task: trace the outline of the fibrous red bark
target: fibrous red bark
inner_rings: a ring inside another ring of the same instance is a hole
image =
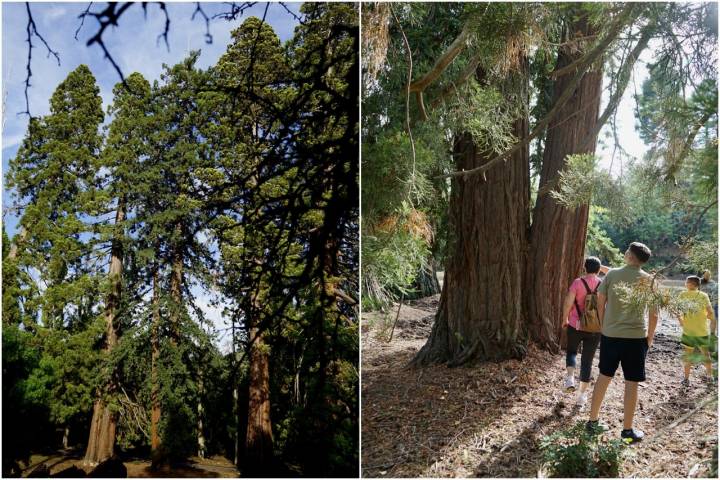
[[[252,325],[249,330],[249,337],[251,341],[250,355],[248,421],[246,440],[246,461],[250,470],[257,471],[268,465],[273,455],[273,445],[272,426],[270,418],[270,391],[269,368],[269,351],[264,339],[264,334],[256,325]]]
[[[109,409],[102,397],[103,392],[98,392],[94,406],[88,442],[84,462],[89,465],[95,465],[113,456],[117,421],[117,415]],[[117,234],[112,241],[109,275],[111,286],[106,302],[105,314],[106,320],[106,333],[104,351],[107,356],[118,343],[118,332],[116,324],[116,319],[121,300],[122,288],[123,253],[122,240]],[[125,218],[125,198],[120,198],[116,212],[115,225],[121,225]],[[111,379],[111,384],[107,386],[107,391],[112,392],[117,388]]]
[[[522,357],[526,350],[522,296],[523,269],[526,256],[529,215],[529,150],[525,147],[517,151],[502,169],[491,169],[485,176],[453,177],[449,210],[451,238],[439,308],[429,340],[411,363],[417,366],[441,362],[458,365],[475,360],[496,360]],[[479,167],[493,157],[492,152],[484,152],[474,144],[470,135],[464,134],[455,140],[454,153],[457,170],[469,169]],[[527,117],[516,120],[513,127],[515,136],[521,138],[528,134],[528,122]]]
[[[571,281],[581,272],[586,238],[589,206],[585,205],[572,210],[562,206],[549,195],[540,195],[535,205],[530,237],[530,250],[528,266],[526,273],[526,302],[531,338],[542,347],[554,352],[560,348],[563,297]],[[602,90],[602,72],[597,68],[591,68],[582,78],[572,97],[550,123],[546,139],[539,185],[541,191],[557,178],[559,172],[565,167],[567,156],[573,154],[594,153],[596,141],[586,142],[587,136],[593,134],[597,123]],[[555,70],[561,70],[583,56],[583,50],[565,46],[560,48]],[[569,36],[589,36],[596,33],[585,18],[580,18],[573,26]],[[569,76],[559,76],[554,85],[554,99],[563,93],[570,81]]]

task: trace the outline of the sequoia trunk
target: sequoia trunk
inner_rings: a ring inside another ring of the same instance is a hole
[[[522,357],[526,350],[526,340],[523,328],[522,283],[527,244],[527,232],[529,220],[529,158],[528,148],[520,149],[503,167],[493,168],[486,172],[486,179],[479,175],[453,179],[449,210],[451,236],[440,303],[430,338],[411,363],[417,366],[440,362],[458,365],[474,360],[496,360]],[[467,170],[481,166],[494,155],[479,150],[467,133],[456,139],[454,149],[457,170]],[[528,134],[528,121],[524,117],[514,123],[514,135],[520,139]]]
[[[247,465],[251,471],[258,471],[268,464],[273,454],[273,446],[272,427],[270,419],[270,390],[269,367],[269,348],[265,343],[264,334],[254,322],[249,328],[250,352],[249,392],[247,436],[246,440],[246,459]]]
[[[556,353],[560,346],[562,320],[561,316],[563,297],[570,283],[581,271],[585,246],[589,207],[585,205],[574,210],[566,209],[548,194],[540,194],[535,205],[531,230],[530,256],[526,273],[526,306],[529,317],[531,338],[541,346]],[[601,97],[602,73],[598,67],[591,67],[581,80],[572,97],[549,124],[546,140],[539,185],[540,192],[550,188],[565,165],[567,156],[572,154],[595,153],[595,139],[587,142],[598,120],[598,113]],[[556,70],[561,69],[584,55],[583,48],[564,46],[559,51]],[[573,26],[568,38],[586,37],[597,33],[589,26],[586,18],[581,18]],[[573,75],[566,75],[558,78],[554,86],[553,96],[556,100],[567,87]]]
[[[97,392],[97,397],[94,405],[88,444],[84,460],[87,465],[95,465],[111,457],[114,452],[115,433],[117,422],[117,415],[109,409],[102,397],[103,392]],[[105,313],[106,323],[106,334],[104,351],[107,356],[118,343],[118,331],[116,323],[117,314],[120,304],[122,289],[123,256],[122,233],[118,230],[112,242],[111,251],[111,259],[109,272],[110,290],[106,303]],[[124,222],[126,205],[125,199],[121,198],[118,203],[115,222],[116,228]],[[108,394],[117,388],[112,379],[110,385],[106,386]]]
[[[156,266],[153,276],[153,305],[152,309],[153,313],[153,318],[151,330],[151,434],[151,458],[153,467],[157,467],[161,459],[161,442],[159,432],[159,426],[161,415],[161,411],[159,393],[160,388],[158,372],[159,364],[159,330],[160,324],[159,273]]]

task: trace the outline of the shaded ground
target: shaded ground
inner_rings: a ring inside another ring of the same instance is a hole
[[[564,355],[553,355],[533,348],[522,362],[516,360],[455,368],[436,366],[414,370],[404,368],[422,346],[430,331],[439,296],[411,302],[401,309],[392,342],[386,343],[397,309],[384,316],[376,312],[363,313],[362,325],[362,476],[367,477],[535,477],[542,474],[541,455],[538,446],[541,437],[587,418],[587,410],[579,411],[573,406],[575,395],[563,393],[560,388],[565,370]],[[717,387],[710,387],[700,381],[702,366],[695,367],[691,376],[692,386],[684,391],[679,386],[682,375],[680,361],[679,328],[676,321],[663,318],[648,358],[648,381],[642,385],[635,424],[648,435],[645,442],[632,447],[621,471],[623,477],[702,477],[708,475],[709,462],[717,443]],[[620,372],[608,390],[600,418],[612,428],[607,435],[618,436],[622,425],[622,377]],[[597,374],[597,354],[592,374]]]
[[[221,456],[215,456],[204,459],[193,457],[183,464],[164,467],[157,471],[150,470],[150,460],[134,459],[123,462],[127,469],[129,478],[236,478],[241,475],[232,462]],[[75,454],[68,452],[63,452],[56,455],[47,456],[35,455],[31,457],[29,466],[22,471],[24,477],[44,464],[48,466],[51,476],[73,466],[77,466],[82,469],[82,454]]]

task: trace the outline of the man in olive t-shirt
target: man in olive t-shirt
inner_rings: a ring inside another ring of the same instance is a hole
[[[649,260],[651,252],[647,246],[638,242],[632,242],[625,254],[625,266],[610,270],[598,290],[598,313],[602,323],[599,369],[600,374],[594,387],[591,406],[590,419],[587,424],[588,430],[595,430],[598,426],[600,408],[608,387],[618,367],[622,366],[625,381],[623,430],[620,437],[636,443],[644,437],[643,432],[632,427],[638,396],[638,383],[645,380],[645,361],[647,352],[652,344],[657,322],[657,314],[652,308],[649,314],[649,323],[646,327],[643,313],[621,302],[615,287],[621,283],[634,284],[645,279],[649,279],[650,275],[642,270],[641,266]]]

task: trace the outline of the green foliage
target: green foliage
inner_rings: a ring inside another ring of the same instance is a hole
[[[568,155],[565,162],[565,166],[562,171],[558,174],[558,187],[549,193],[558,203],[569,209],[574,209],[580,206],[589,204],[597,187],[604,181],[606,176],[596,169],[596,159],[594,155],[588,154],[579,154],[575,155]]]
[[[586,243],[586,256],[596,256],[600,258],[604,265],[621,265],[623,262],[623,254],[604,230],[601,225],[602,220],[607,213],[607,209],[591,205],[589,214]]]
[[[718,269],[718,243],[716,238],[714,241],[692,241],[688,244],[684,245],[686,261],[683,265],[683,269],[694,272],[701,272],[708,270],[715,273]]]
[[[65,425],[79,415],[83,415],[91,410],[94,399],[94,376],[99,363],[99,352],[94,348],[102,332],[102,319],[99,319],[87,329],[75,334],[61,330],[41,329],[38,333],[42,351],[37,368],[33,370],[27,380],[26,389],[27,399],[35,404],[49,406],[50,420],[59,426]]]
[[[681,316],[693,311],[703,310],[704,306],[697,300],[681,297],[682,290],[673,288],[663,287],[659,286],[659,280],[652,278],[648,278],[633,284],[621,283],[614,287],[620,301],[636,312],[644,312],[650,309],[657,311],[662,310],[666,311],[675,317]]]
[[[374,235],[366,234],[362,246],[362,252],[363,264],[362,268],[363,288],[363,307],[369,309],[384,308],[395,300],[399,294],[406,294],[410,291],[408,287],[416,276],[419,269],[423,267],[429,253],[427,239],[417,234],[412,223],[410,212],[406,211],[396,222],[387,225],[388,229],[377,229]]]
[[[39,365],[41,356],[37,341],[32,334],[15,325],[3,324],[2,339],[2,390],[3,394],[2,411],[3,415],[2,430],[3,438],[12,438],[13,442],[5,442],[3,449],[3,473],[12,472],[19,477],[20,472],[16,461],[28,462],[31,454],[38,447],[39,439],[42,446],[47,445],[54,426],[49,419],[48,405],[34,403],[27,394],[29,376]]]
[[[406,132],[388,132],[381,133],[376,142],[364,144],[362,157],[363,167],[362,204],[366,222],[372,223],[378,221],[402,208],[403,201],[417,205],[427,202],[433,193],[433,188],[428,175],[432,170],[435,160],[432,151],[420,142],[415,144],[415,155],[413,159],[410,139]]]
[[[458,92],[457,96],[449,102],[447,122],[454,132],[468,132],[480,151],[486,152],[503,153],[511,147],[517,140],[512,134],[512,126],[517,114],[517,109],[498,88],[484,87],[475,81],[469,81]]]
[[[558,431],[541,439],[540,448],[543,454],[543,459],[550,477],[561,478],[582,478],[619,477],[622,464],[625,454],[626,443],[619,439],[608,439],[603,435],[587,432],[584,422],[577,422],[573,427]]]

